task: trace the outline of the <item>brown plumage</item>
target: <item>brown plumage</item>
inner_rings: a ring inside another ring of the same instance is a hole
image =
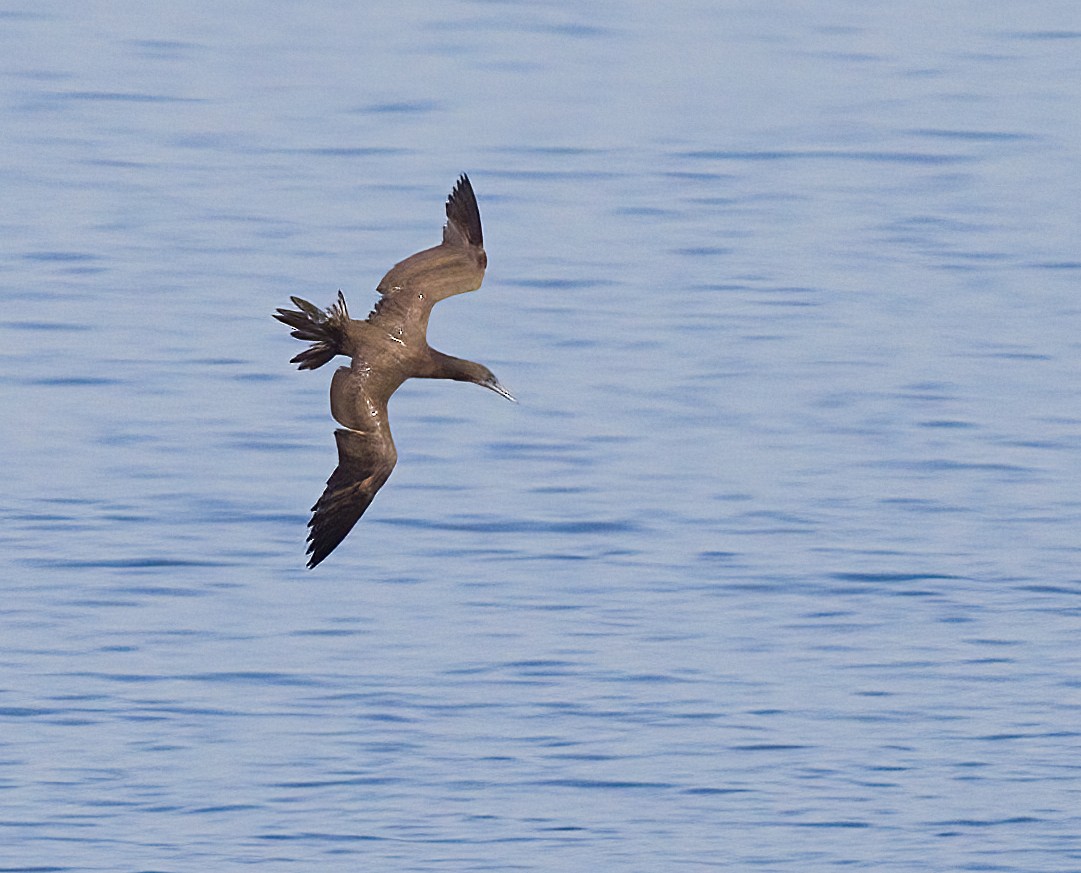
[[[378,284],[380,298],[364,322],[350,318],[344,297],[339,290],[337,301],[324,311],[301,298],[291,297],[297,310],[278,309],[274,317],[292,328],[292,336],[313,344],[291,360],[301,369],[316,369],[340,354],[352,358],[352,365],[338,368],[332,379],[330,398],[332,416],[343,426],[335,431],[339,461],[313,511],[308,538],[309,569],[315,567],[344,539],[390,476],[397,459],[386,410],[390,396],[407,378],[441,378],[473,382],[515,400],[488,369],[481,364],[443,354],[427,346],[426,331],[432,305],[446,297],[475,290],[481,286],[487,262],[478,207],[469,179],[463,173],[446,202],[447,219],[441,244],[413,255],[395,265]]]

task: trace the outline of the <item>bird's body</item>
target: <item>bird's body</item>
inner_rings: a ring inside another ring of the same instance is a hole
[[[297,310],[279,309],[274,317],[293,328],[292,336],[312,342],[312,346],[291,359],[302,369],[316,369],[340,354],[352,359],[351,365],[338,368],[332,379],[330,395],[332,417],[343,426],[335,431],[340,461],[313,510],[308,539],[309,568],[317,565],[345,538],[389,476],[398,458],[389,427],[387,408],[390,396],[408,378],[444,378],[477,383],[514,400],[485,366],[436,351],[427,344],[426,331],[432,306],[441,299],[480,288],[487,262],[476,199],[467,176],[460,177],[446,204],[447,220],[441,245],[416,253],[395,265],[378,284],[380,299],[365,321],[351,319],[340,290],[336,304],[324,310],[293,296]]]

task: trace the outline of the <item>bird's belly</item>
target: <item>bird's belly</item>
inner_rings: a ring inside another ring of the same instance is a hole
[[[330,394],[331,413],[334,419],[348,429],[363,432],[370,432],[378,429],[382,413],[380,407],[364,390],[364,383],[356,372],[346,367],[341,367],[335,372],[332,382]]]

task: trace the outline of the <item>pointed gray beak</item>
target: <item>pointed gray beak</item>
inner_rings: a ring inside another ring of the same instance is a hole
[[[483,382],[484,387],[488,388],[499,394],[512,402],[518,403],[516,399],[498,380],[493,377],[490,381]]]

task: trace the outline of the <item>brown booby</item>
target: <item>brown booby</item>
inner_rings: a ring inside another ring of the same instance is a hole
[[[381,297],[365,321],[351,319],[341,290],[335,303],[323,310],[303,299],[292,297],[297,310],[278,309],[274,317],[293,329],[292,336],[313,344],[290,360],[301,369],[316,369],[340,354],[352,359],[351,365],[337,368],[330,389],[331,414],[342,427],[335,430],[339,461],[313,511],[307,540],[308,568],[314,568],[334,550],[354,526],[393,471],[397,456],[389,425],[387,405],[392,394],[408,378],[440,378],[476,383],[514,400],[486,366],[441,353],[427,345],[426,332],[432,306],[440,300],[480,288],[487,262],[478,207],[470,181],[463,173],[448,197],[442,243],[398,262],[376,287]]]

